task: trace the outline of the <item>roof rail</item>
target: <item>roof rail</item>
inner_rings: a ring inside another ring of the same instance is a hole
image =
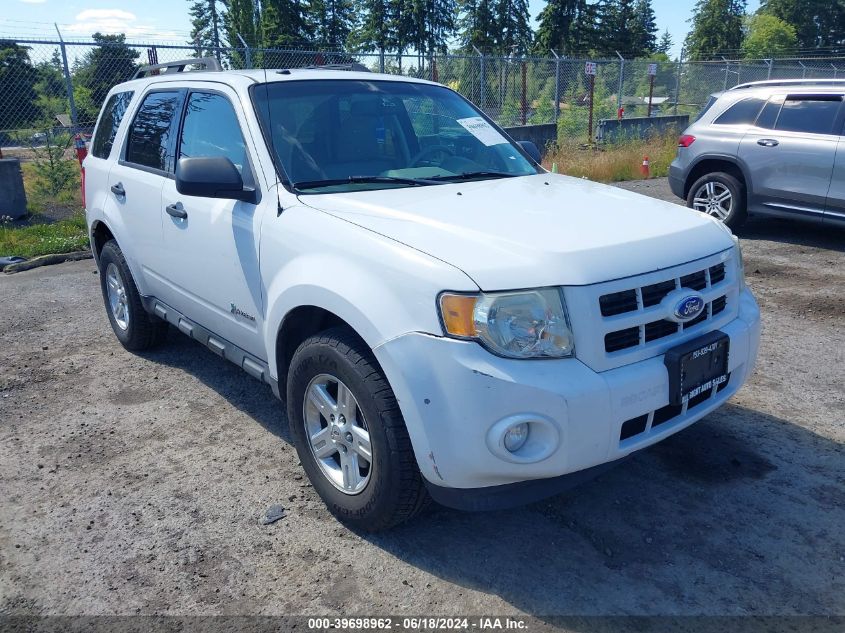
[[[729,88],[728,90],[735,90],[759,87],[773,87],[782,86],[805,85],[845,85],[845,79],[793,79],[765,80],[745,83]]]
[[[159,64],[142,66],[133,74],[133,79],[141,78],[153,75],[174,73],[177,72],[185,72],[186,67],[191,66],[201,66],[202,70],[216,72],[222,71],[222,68],[218,60],[212,57],[207,57],[203,58],[192,58]],[[160,73],[155,71],[164,71]]]
[[[336,63],[316,65],[310,65],[299,67],[279,70],[277,73],[282,74],[288,74],[293,70],[337,70],[361,72],[371,72],[364,64],[355,61],[347,63]]]

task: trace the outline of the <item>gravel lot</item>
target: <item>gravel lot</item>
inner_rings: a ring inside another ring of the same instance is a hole
[[[845,232],[785,222],[751,222],[742,233],[748,279],[761,304],[765,328],[757,372],[748,385],[726,406],[699,423],[564,496],[509,512],[470,514],[438,508],[411,524],[378,536],[355,534],[331,518],[303,476],[289,438],[282,408],[269,389],[182,335],[171,331],[168,347],[137,356],[123,351],[109,329],[91,260],[0,277],[0,583],[0,614],[494,614],[845,615]],[[628,185],[631,189],[672,200],[664,180]],[[261,525],[266,508],[282,503],[288,516],[273,525]]]

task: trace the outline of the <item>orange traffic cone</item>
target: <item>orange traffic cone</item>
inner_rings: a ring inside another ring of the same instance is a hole
[[[648,156],[644,156],[640,170],[642,177],[646,179],[650,178],[650,164]]]

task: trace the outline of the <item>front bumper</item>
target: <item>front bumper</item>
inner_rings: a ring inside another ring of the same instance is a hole
[[[619,440],[624,422],[660,410],[668,404],[668,375],[661,355],[604,372],[595,372],[577,359],[524,361],[496,357],[475,343],[412,332],[387,342],[373,350],[394,390],[407,425],[422,474],[431,486],[462,489],[488,488],[532,480],[556,478],[620,459],[635,451],[655,443],[688,426],[725,402],[740,388],[755,365],[760,333],[759,308],[748,290],[741,292],[738,317],[719,329],[730,337],[729,380],[727,386],[697,406],[630,438]],[[534,451],[540,459],[510,460],[490,444],[491,429],[500,429],[503,419],[523,419],[542,421],[542,438],[551,446],[546,453]],[[558,491],[553,485],[548,494]],[[474,505],[462,502],[450,505]]]

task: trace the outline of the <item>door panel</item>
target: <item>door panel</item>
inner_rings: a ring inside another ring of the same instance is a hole
[[[263,303],[258,252],[262,211],[265,205],[275,206],[266,194],[258,205],[240,201],[182,195],[177,191],[175,179],[164,184],[159,213],[163,220],[164,269],[163,280],[167,287],[161,298],[197,323],[261,359],[267,358],[263,343]],[[198,87],[189,94],[185,117],[180,133],[177,157],[225,156],[231,159],[249,185],[257,186],[253,177],[254,153],[247,144],[252,139],[243,133],[246,128],[235,95],[216,85],[208,90]]]
[[[837,138],[829,135],[800,133],[753,128],[745,136],[740,144],[739,156],[749,170],[753,189],[752,202],[754,209],[777,215],[800,215],[821,219],[832,174],[837,145]]]
[[[828,194],[824,216],[824,221],[828,223],[840,226],[845,226],[845,136],[840,136],[838,142],[836,154],[830,186]]]

